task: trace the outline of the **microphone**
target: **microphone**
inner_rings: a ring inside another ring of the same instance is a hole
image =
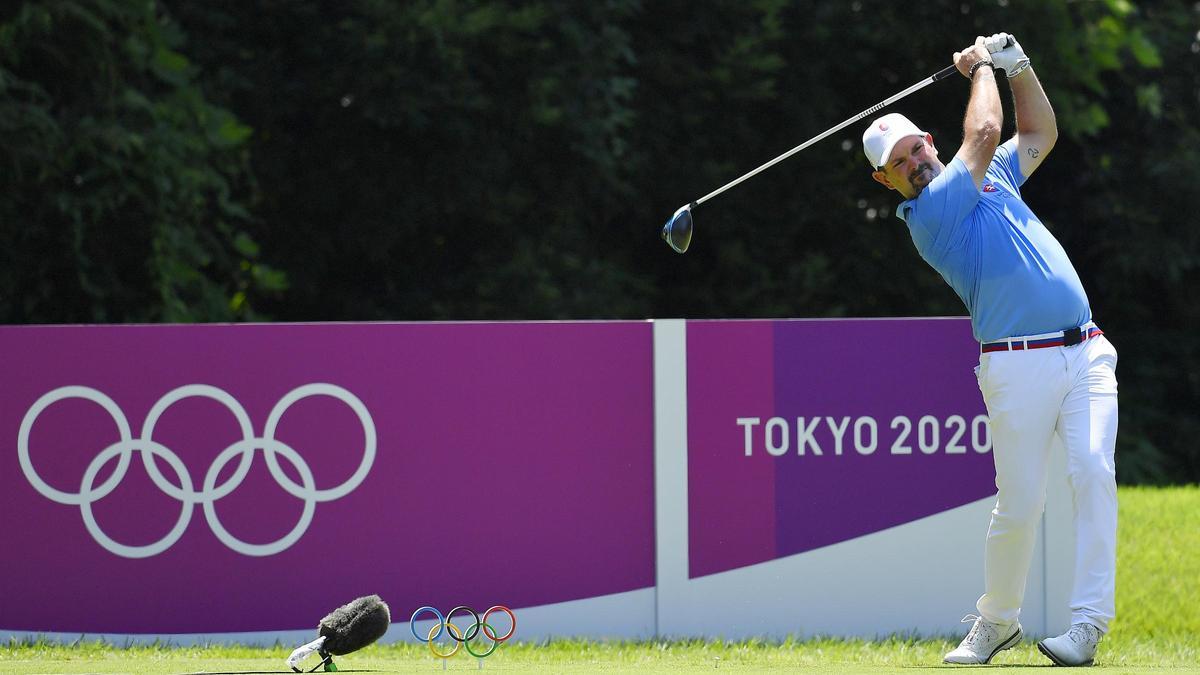
[[[390,613],[387,605],[377,594],[358,598],[332,611],[319,621],[319,638],[294,650],[287,660],[287,665],[296,673],[302,672],[298,664],[315,652],[321,657],[321,661],[309,673],[323,666],[326,672],[337,671],[332,656],[349,654],[373,643],[385,634],[390,624]]]

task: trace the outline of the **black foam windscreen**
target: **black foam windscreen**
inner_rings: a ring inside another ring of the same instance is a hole
[[[322,619],[319,624],[319,635],[326,637],[322,650],[335,655],[344,655],[370,645],[384,635],[390,624],[390,613],[387,605],[377,594],[356,599],[349,603],[336,609]]]

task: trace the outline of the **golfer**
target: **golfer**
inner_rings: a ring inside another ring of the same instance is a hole
[[[947,165],[941,162],[933,138],[899,113],[880,117],[863,133],[864,151],[874,170],[873,179],[905,197],[896,213],[907,225],[919,254],[950,284],[970,312],[974,336],[982,345],[976,375],[990,417],[998,494],[985,543],[984,591],[977,603],[978,615],[962,643],[944,657],[947,663],[986,664],[997,652],[1017,645],[1023,636],[1019,616],[1038,525],[1044,506],[1049,449],[1056,434],[1066,447],[1070,483],[1074,498],[1076,542],[1074,580],[1070,595],[1072,625],[1066,634],[1039,642],[1038,649],[1058,665],[1089,665],[1113,617],[1117,512],[1114,460],[1117,413],[1116,352],[1093,321],[1087,296],[1065,250],[1021,198],[1020,187],[1048,156],[1058,137],[1054,112],[1020,44],[1002,32],[954,54],[954,65],[971,83],[960,149]],[[1002,110],[996,77],[1006,74],[1014,99],[1016,132],[1001,145]]]

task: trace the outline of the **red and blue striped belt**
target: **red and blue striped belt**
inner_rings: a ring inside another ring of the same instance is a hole
[[[1061,332],[1015,337],[999,341],[981,343],[981,353],[987,353],[1003,351],[1016,351],[1065,346],[1074,346],[1104,333],[1094,323],[1090,322],[1083,326],[1072,328]]]

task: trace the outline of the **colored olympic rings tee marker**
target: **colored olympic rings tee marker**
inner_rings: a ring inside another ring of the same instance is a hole
[[[508,607],[497,605],[486,610],[482,618],[484,634],[490,639],[498,643],[504,642],[511,638],[515,631],[516,625],[516,620],[515,615]],[[498,637],[487,621],[490,616],[497,611],[501,611],[507,614],[510,620],[510,630],[502,637]]]
[[[218,387],[200,384],[184,385],[168,392],[153,405],[143,424],[140,438],[135,438],[125,414],[111,398],[96,389],[80,386],[59,387],[40,397],[25,414],[18,433],[18,461],[27,480],[43,496],[57,503],[79,506],[86,529],[97,543],[112,553],[126,558],[147,558],[166,551],[184,534],[197,504],[202,507],[206,521],[218,539],[230,549],[247,556],[270,556],[284,551],[301,538],[311,523],[317,503],[339,499],[357,488],[372,467],[376,452],[376,430],[371,415],[362,401],[346,389],[327,383],[308,383],[289,392],[276,403],[269,414],[261,437],[256,436],[250,419],[240,402]],[[38,474],[31,461],[29,445],[31,431],[42,412],[56,402],[76,398],[93,402],[105,410],[114,422],[120,439],[99,452],[85,470],[79,492],[65,492],[52,487]],[[364,437],[363,455],[354,474],[339,486],[318,490],[311,468],[294,449],[275,438],[276,429],[287,410],[299,400],[312,396],[327,396],[339,400],[352,410],[362,425]],[[119,543],[102,530],[92,511],[92,504],[110,494],[125,477],[134,452],[140,452],[144,467],[152,482],[165,494],[181,502],[180,516],[171,530],[161,540],[143,546]],[[291,531],[273,542],[258,544],[240,541],[225,528],[216,513],[215,502],[236,490],[249,473],[256,450],[262,450],[271,476],[285,492],[305,502],[300,518]],[[152,439],[156,423],[168,408],[183,399],[193,397],[209,398],[221,404],[231,412],[243,437],[220,452],[207,470],[200,490],[177,453]],[[117,464],[111,475],[98,486],[94,484],[102,469],[115,458]],[[302,482],[298,484],[279,466],[280,455],[290,463]],[[238,462],[230,477],[218,486],[217,480],[223,468],[236,458]],[[164,460],[178,480],[174,483],[163,476],[156,458]]]
[[[492,640],[491,645],[487,650],[481,653],[473,650],[471,641],[465,641],[462,643],[470,654],[478,658],[484,658],[492,654],[501,643],[501,641],[490,638]],[[491,626],[485,622],[480,625],[482,625],[484,635],[486,636]]]
[[[428,642],[429,649],[434,656],[444,659],[454,656],[462,646],[464,642],[458,628],[453,624],[447,624],[446,629],[447,634],[454,638],[455,642],[452,648],[447,652],[438,652],[435,646],[435,637],[432,636],[436,627],[438,634],[441,633],[442,626],[431,627]]]
[[[444,615],[433,606],[423,606],[414,611],[410,619],[410,631],[418,642],[426,642],[431,652],[439,658],[446,659],[452,657],[463,645],[471,655],[481,658],[491,655],[500,644],[508,640],[514,635],[516,627],[516,616],[509,608],[499,605],[492,606],[483,613],[482,617],[469,606],[461,605],[455,607]],[[498,611],[507,614],[510,622],[510,627],[504,635],[498,635],[496,627],[489,623],[489,618]],[[418,633],[416,623],[421,615],[429,613],[436,617],[436,623],[430,627],[424,638]],[[474,623],[464,631],[452,622],[455,614],[470,615]],[[439,651],[434,644],[445,632],[455,644],[449,651]],[[481,635],[492,643],[485,651],[477,651],[471,646]]]
[[[445,619],[439,610],[431,606],[424,606],[417,609],[412,615],[410,619],[410,630],[417,641],[422,642],[435,640],[440,637],[444,627]],[[436,634],[433,630],[427,638],[423,638],[417,633],[415,624],[419,615],[426,612],[432,612],[437,618],[437,624],[432,628],[436,629]]]
[[[474,620],[474,624],[470,627],[462,637],[450,636],[461,643],[475,638],[479,633],[481,621],[479,615],[472,609],[464,605],[453,607],[446,615],[445,619],[448,626],[453,626],[452,622],[453,616],[461,610],[471,615]]]

